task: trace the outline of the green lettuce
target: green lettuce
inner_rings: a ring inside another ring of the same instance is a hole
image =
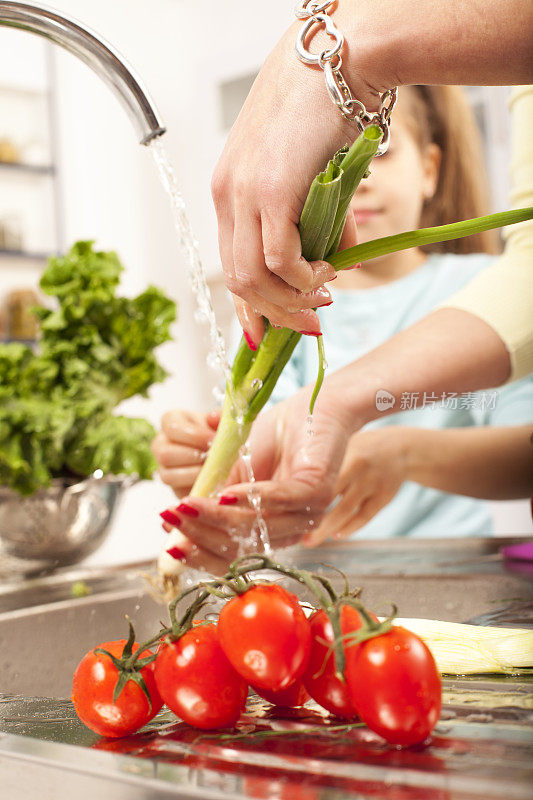
[[[134,299],[115,295],[123,268],[115,252],[96,252],[91,241],[80,241],[63,257],[50,259],[40,282],[43,291],[55,299],[54,308],[39,307],[33,310],[40,322],[41,334],[36,352],[20,343],[0,344],[0,482],[26,495],[50,484],[52,477],[71,472],[84,477],[97,469],[113,474],[136,474],[143,478],[150,478],[156,466],[149,447],[155,431],[146,420],[113,415],[113,409],[122,401],[137,394],[146,396],[150,385],[167,377],[152,351],[170,338],[170,326],[176,315],[176,305],[153,285]]]

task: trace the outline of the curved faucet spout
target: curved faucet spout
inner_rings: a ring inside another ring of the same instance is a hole
[[[46,7],[29,3],[0,0],[0,25],[22,29],[41,36],[54,42],[75,55],[92,69],[109,85],[125,107],[137,131],[142,144],[147,144],[154,138],[163,134],[166,130],[155,107],[132,68],[115,49],[97,34],[75,20]]]

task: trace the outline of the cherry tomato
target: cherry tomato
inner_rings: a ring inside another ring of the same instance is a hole
[[[204,624],[193,628],[176,641],[160,648],[155,665],[155,676],[158,689],[164,701],[175,714],[190,725],[205,730],[234,726],[245,706],[248,690],[247,683],[231,666],[220,645],[216,625]]]
[[[250,687],[255,690],[258,695],[274,705],[281,707],[290,708],[302,706],[310,699],[310,696],[301,680],[297,680],[287,688],[279,691],[271,691],[263,689],[259,689],[254,686]]]
[[[221,610],[218,624],[221,645],[232,665],[246,680],[257,688],[278,691],[286,688],[303,674],[308,661],[310,646],[310,630],[308,622],[296,596],[277,584],[254,586],[241,595],[234,597]]]
[[[347,684],[336,675],[334,654],[330,651],[325,643],[331,644],[334,640],[332,625],[325,611],[320,609],[313,613],[309,620],[312,640],[310,656],[307,668],[303,678],[305,686],[312,698],[330,713],[343,718],[351,718],[357,715],[356,709],[350,698]],[[342,634],[345,635],[360,628],[362,623],[359,613],[356,609],[345,604],[341,609],[340,617]]]
[[[107,655],[93,653],[92,649],[83,658],[75,670],[71,698],[78,716],[85,725],[100,735],[107,737],[119,737],[128,735],[136,731],[152,719],[162,707],[163,703],[155,684],[153,663],[143,668],[141,672],[151,699],[151,707],[141,687],[131,679],[127,682],[116,701],[113,700],[113,693],[118,680],[118,670]],[[106,650],[119,659],[122,653],[127,640],[121,640],[103,643],[97,646]],[[142,653],[141,657],[149,656],[151,652],[147,650]],[[138,650],[139,645],[134,643],[132,653]]]
[[[361,718],[370,728],[392,744],[409,745],[424,741],[438,722],[441,706],[441,685],[439,673],[432,654],[424,642],[415,634],[399,626],[393,626],[389,631],[352,647],[346,646],[346,677],[351,699]]]

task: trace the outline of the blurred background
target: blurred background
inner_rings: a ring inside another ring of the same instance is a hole
[[[149,400],[130,400],[121,411],[146,417],[156,426],[164,410],[178,406],[204,411],[214,406],[212,391],[219,378],[206,364],[207,329],[194,321],[194,304],[167,199],[159,182],[149,153],[139,145],[126,113],[99,78],[71,55],[29,34],[0,27],[0,338],[30,340],[36,335],[29,309],[38,297],[38,281],[48,255],[65,252],[76,239],[95,239],[98,249],[116,249],[126,268],[121,287],[125,294],[140,292],[149,282],[162,286],[179,305],[179,317],[174,329],[174,341],[162,347],[159,355],[172,377],[152,390]],[[163,141],[174,166],[200,248],[220,325],[227,338],[233,310],[222,281],[218,252],[216,222],[210,194],[210,177],[229,131],[265,57],[292,20],[292,2],[272,0],[264,13],[250,20],[250,2],[235,0],[229,4],[210,2],[193,4],[178,0],[55,0],[54,7],[81,20],[111,42],[134,66],[159,109],[168,130]],[[172,501],[171,491],[157,481],[140,483],[129,491],[119,513],[110,539],[88,560],[93,564],[135,560],[156,555],[163,541],[158,512]],[[505,87],[469,87],[468,92],[483,134],[494,211],[507,207],[508,123]],[[531,533],[531,518],[526,501],[492,504],[498,534]]]

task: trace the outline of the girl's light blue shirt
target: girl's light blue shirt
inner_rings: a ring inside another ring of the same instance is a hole
[[[431,254],[420,268],[396,281],[367,290],[335,290],[334,285],[330,287],[334,302],[332,306],[319,310],[329,371],[334,371],[359,358],[423,317],[490,263],[492,258],[484,254],[467,255]],[[489,535],[494,532],[488,505],[483,501],[431,489],[406,481],[391,502],[354,536],[368,539],[403,536],[416,537],[434,537]],[[448,395],[431,404],[430,398],[404,394],[400,400],[402,412],[376,419],[366,429],[398,425],[437,429],[466,427],[476,425],[519,425],[533,422],[533,376],[501,388],[456,396]],[[294,393],[299,387],[315,382],[318,362],[315,338],[303,336],[272,394],[271,403],[278,402]]]

